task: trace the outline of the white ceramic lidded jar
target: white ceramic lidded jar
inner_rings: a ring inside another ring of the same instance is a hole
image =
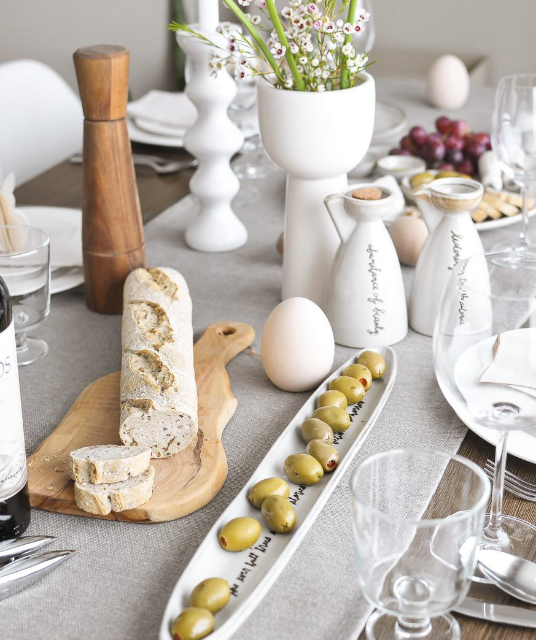
[[[262,78],[257,85],[257,98],[260,133],[264,147],[270,159],[288,174],[286,195],[283,267],[282,298],[303,297],[310,299],[325,310],[325,296],[339,240],[323,204],[324,198],[330,194],[344,191],[348,187],[347,175],[364,157],[369,147],[373,131],[375,112],[375,86],[373,77],[364,72],[359,75],[361,83],[349,89],[317,92],[276,89]]]
[[[410,302],[409,313],[410,325],[415,331],[432,337],[439,302],[445,286],[454,265],[466,258],[484,252],[483,246],[470,214],[481,202],[484,190],[482,184],[474,180],[461,178],[443,178],[421,187],[414,192],[414,196],[429,231],[429,235],[422,250],[417,263]]]
[[[327,196],[325,203],[340,238],[340,242],[327,290],[326,313],[331,324],[337,344],[355,348],[368,346],[372,347],[397,343],[406,336],[408,329],[406,299],[400,264],[393,242],[382,220],[392,209],[395,197],[387,188],[371,184],[358,184],[348,187],[348,192]],[[355,199],[351,192],[370,188],[381,191],[381,198],[374,200]],[[351,225],[339,223],[346,218],[352,221]]]

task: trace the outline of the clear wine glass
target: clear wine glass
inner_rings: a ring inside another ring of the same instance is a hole
[[[536,74],[510,75],[501,79],[498,85],[495,100],[491,133],[492,147],[500,162],[504,172],[521,190],[523,202],[522,213],[522,229],[517,243],[503,243],[493,248],[497,250],[524,249],[531,245],[528,234],[528,194],[531,183],[536,180]]]
[[[43,231],[26,225],[1,225],[0,230],[0,273],[8,288],[12,302],[12,312],[15,327],[18,365],[31,364],[48,353],[48,345],[43,339],[27,336],[27,332],[37,327],[48,316],[50,307],[50,237]]]
[[[442,297],[435,326],[433,347],[435,371],[439,385],[446,399],[462,421],[496,441],[495,468],[491,506],[481,543],[483,548],[502,550],[530,560],[536,559],[536,527],[529,523],[502,513],[504,482],[508,437],[509,431],[530,429],[536,425],[536,252],[529,248],[525,251],[513,251],[474,256],[455,265]]]
[[[364,596],[377,609],[368,620],[366,630],[368,640],[452,640],[460,638],[459,625],[449,612],[466,596],[476,564],[476,555],[490,491],[490,483],[483,471],[472,462],[456,455],[415,448],[388,451],[368,458],[355,469],[350,482],[353,511],[353,523],[358,581]]]
[[[375,24],[372,6],[372,0],[361,0],[358,4],[358,10],[364,10],[370,14],[368,21],[364,25],[363,30],[359,33],[355,33],[352,37],[352,43],[358,54],[363,54],[372,50],[375,40]]]

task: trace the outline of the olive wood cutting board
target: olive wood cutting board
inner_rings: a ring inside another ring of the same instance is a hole
[[[161,522],[180,518],[204,506],[218,493],[227,476],[227,461],[221,438],[224,428],[237,409],[237,401],[231,391],[229,379],[225,368],[228,362],[253,343],[255,333],[251,325],[239,322],[220,322],[210,324],[194,347],[194,362],[198,396],[199,433],[189,447],[171,458],[150,460],[156,471],[153,495],[149,501],[137,508],[104,516],[88,513],[77,508],[74,497],[74,484],[67,474],[69,452],[80,447],[99,444],[121,444],[119,437],[120,407],[119,390],[120,372],[112,373],[93,382],[80,395],[59,425],[28,459],[30,501],[32,507],[67,514],[139,523]]]

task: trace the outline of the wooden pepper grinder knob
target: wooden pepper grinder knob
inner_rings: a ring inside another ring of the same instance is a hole
[[[129,52],[120,46],[99,45],[80,49],[74,53],[74,61],[84,116],[82,221],[82,236],[86,302],[91,310],[104,313],[122,313],[123,282],[133,269],[145,266],[145,250],[143,226],[130,144],[125,117],[127,108],[129,65]]]

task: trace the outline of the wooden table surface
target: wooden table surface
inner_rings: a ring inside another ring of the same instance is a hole
[[[71,164],[66,160],[18,188],[15,193],[18,205],[42,205],[81,208],[81,188],[82,170],[80,165]],[[193,170],[159,176],[149,167],[136,167],[136,174],[143,218],[145,223],[153,218],[186,195],[189,191],[188,184]],[[463,638],[469,640],[533,640],[536,636],[536,630],[484,622],[456,614],[461,626]],[[469,431],[459,449],[460,454],[483,466],[486,460],[494,457],[494,448]],[[515,498],[510,494],[505,493],[504,512],[536,523],[536,503],[531,503]],[[479,596],[491,601],[512,604],[536,611],[536,607],[521,603],[493,588],[474,586],[469,595]],[[183,159],[189,157],[185,151],[133,144],[133,152],[156,155],[171,159]],[[508,469],[521,474],[525,478],[536,482],[536,466],[514,458],[508,458]],[[360,640],[365,640],[364,632],[360,635]]]

